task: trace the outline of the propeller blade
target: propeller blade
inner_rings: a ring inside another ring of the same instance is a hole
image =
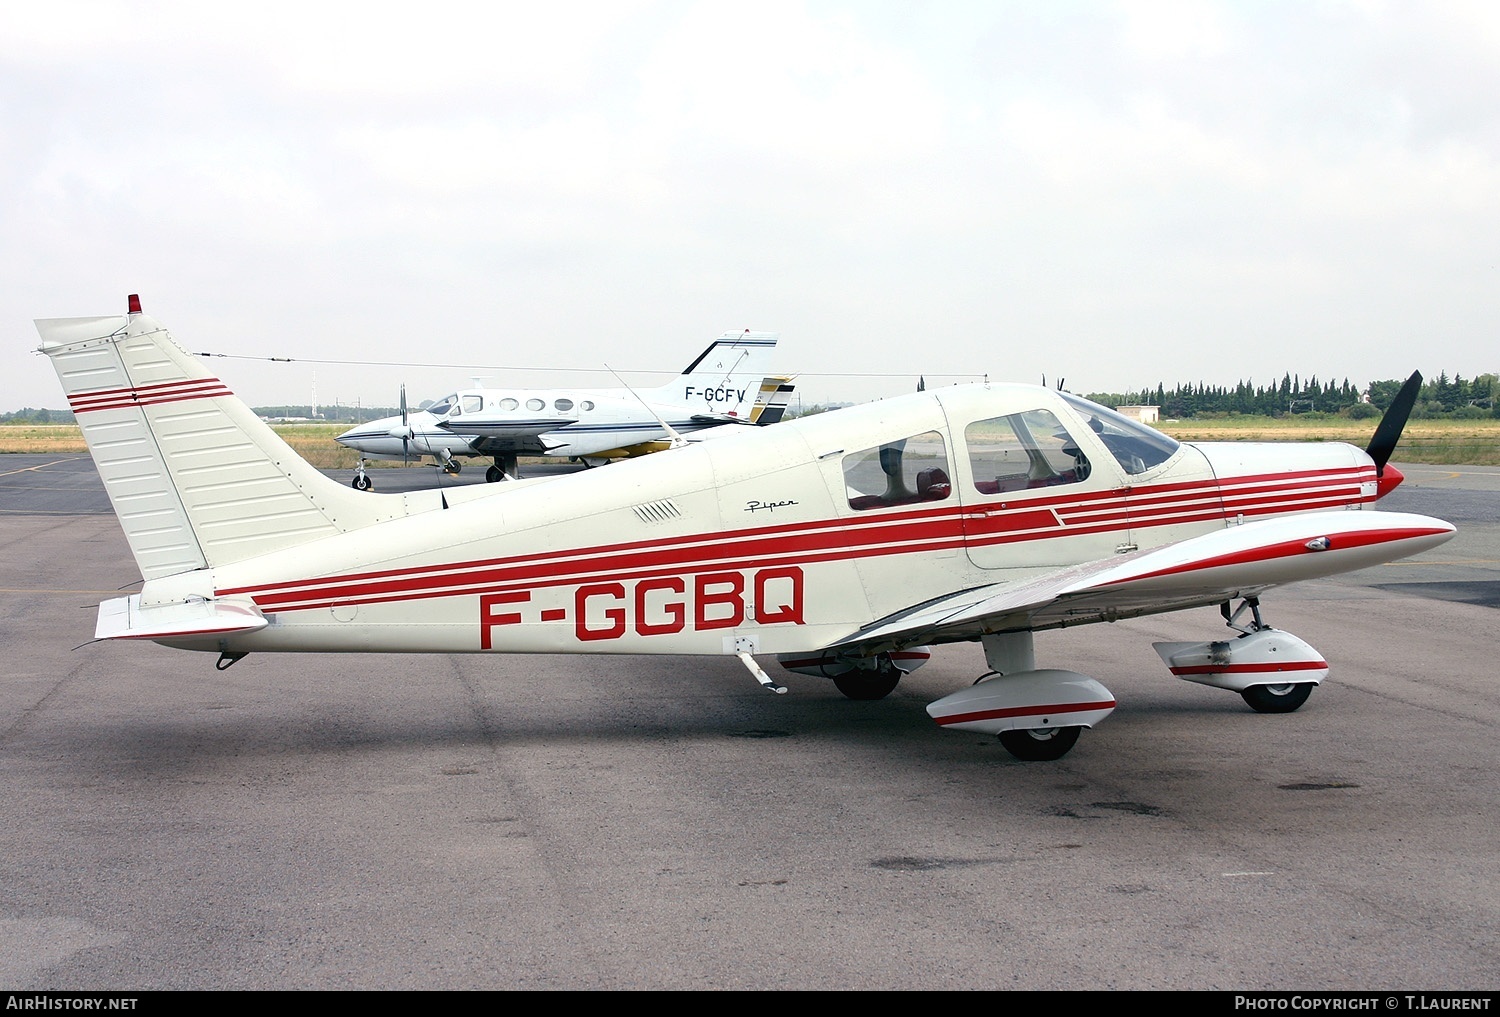
[[[1401,436],[1420,390],[1422,379],[1420,372],[1413,372],[1393,400],[1380,422],[1366,450],[1376,464],[1377,476],[1382,476],[1386,466]]]
[[[409,419],[405,384],[400,386],[400,405],[402,421],[403,469],[409,465],[409,449],[411,430],[409,423]]]

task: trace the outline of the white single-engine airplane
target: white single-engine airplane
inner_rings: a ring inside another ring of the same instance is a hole
[[[460,457],[493,458],[485,478],[490,482],[516,478],[519,455],[565,457],[589,464],[664,450],[681,435],[727,424],[757,423],[771,398],[779,396],[784,378],[766,378],[766,366],[779,337],[771,332],[727,333],[714,341],[673,382],[640,392],[626,387],[607,389],[511,390],[476,388],[452,393],[419,410],[407,411],[403,387],[401,414],[361,424],[338,436],[337,441],[362,453],[352,487],[369,491],[373,485],[364,466],[366,459],[404,460],[431,456],[450,473],[460,472]]]
[[[140,593],[101,604],[95,638],[144,640],[217,654],[220,669],[255,651],[692,654],[737,656],[761,685],[785,693],[754,657],[773,653],[787,670],[830,678],[850,698],[882,698],[940,642],[979,641],[990,673],[927,707],[940,726],[994,733],[1020,759],[1057,759],[1117,705],[1096,679],[1035,663],[1033,632],[1217,604],[1233,637],[1155,645],[1172,675],[1239,693],[1258,712],[1294,711],[1330,670],[1316,649],[1261,620],[1260,597],[1275,586],[1384,563],[1441,545],[1455,530],[1442,519],[1373,510],[1372,504],[1403,479],[1389,463],[1421,378],[1414,375],[1364,451],[1347,444],[1182,443],[1104,408],[1055,389],[980,383],[918,393],[732,434],[606,469],[508,483],[400,494],[357,494],[308,465],[131,299],[128,315],[38,321],[43,351],[52,358],[145,580]]]

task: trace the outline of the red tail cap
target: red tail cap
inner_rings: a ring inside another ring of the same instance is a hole
[[[142,313],[140,298],[138,294],[132,294],[128,296],[128,313],[135,314]]]

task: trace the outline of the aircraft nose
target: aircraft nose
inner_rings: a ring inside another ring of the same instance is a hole
[[[356,425],[335,438],[337,442],[353,447],[353,443],[362,440],[368,440],[375,436],[381,436],[387,429],[400,423],[400,419],[396,416]]]
[[[1393,465],[1387,462],[1380,474],[1377,481],[1377,500],[1387,495],[1404,481],[1404,475]]]

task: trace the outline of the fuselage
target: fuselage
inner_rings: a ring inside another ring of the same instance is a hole
[[[427,408],[358,425],[338,436],[337,441],[371,458],[397,460],[428,455],[444,459],[454,456],[541,455],[592,457],[671,437],[665,425],[682,435],[728,422],[715,415],[715,406],[726,406],[725,415],[734,414],[746,399],[753,403],[757,390],[715,390],[698,406],[683,405],[640,398],[609,390],[465,390],[436,401]]]
[[[252,605],[272,622],[262,630],[207,640],[162,640],[172,645],[225,651],[306,650],[446,652],[777,653],[816,649],[849,637],[871,621],[945,594],[1153,547],[1285,512],[1362,509],[1379,495],[1375,465],[1366,453],[1345,443],[1186,445],[1071,396],[1029,385],[973,385],[931,391],[758,428],[615,467],[493,489],[435,512],[418,513],[240,562],[147,583],[141,599],[169,601],[191,594]]]

